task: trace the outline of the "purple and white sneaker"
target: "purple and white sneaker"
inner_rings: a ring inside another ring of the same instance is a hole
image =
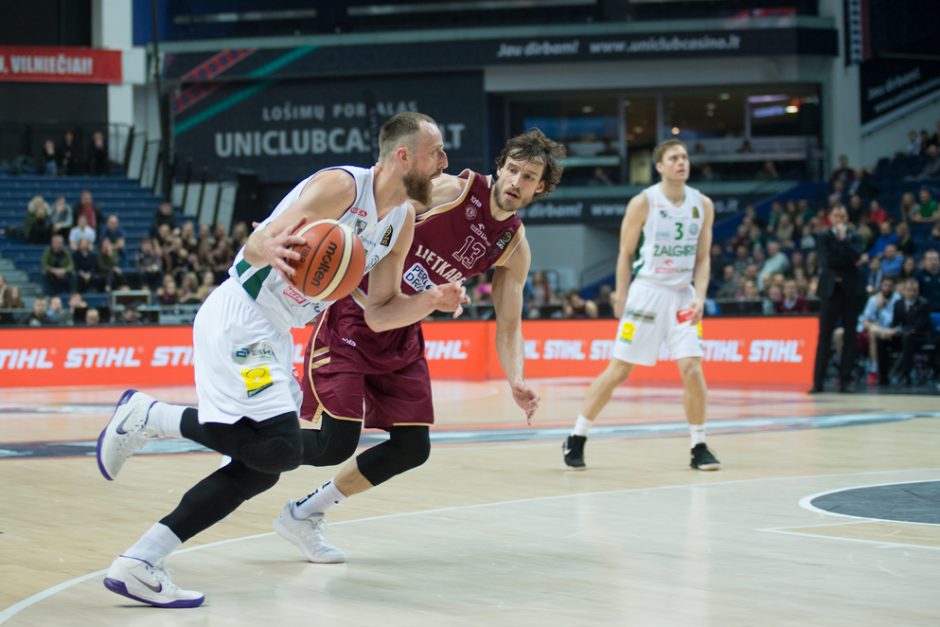
[[[130,389],[121,396],[109,421],[97,440],[97,461],[100,472],[108,481],[116,478],[127,458],[140,449],[150,440],[158,437],[158,432],[148,424],[149,410],[157,401],[149,395]]]
[[[204,601],[204,595],[200,592],[181,589],[173,583],[167,570],[159,563],[154,565],[139,559],[119,555],[111,565],[104,580],[105,587],[111,591],[142,603],[164,608],[188,608],[200,606]]]

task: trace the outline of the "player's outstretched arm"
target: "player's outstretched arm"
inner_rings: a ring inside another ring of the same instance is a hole
[[[401,328],[420,321],[434,311],[454,311],[469,301],[462,283],[451,283],[434,287],[424,292],[410,296],[402,294],[400,288],[404,261],[412,244],[414,229],[414,211],[412,207],[392,250],[369,273],[369,287],[364,315],[367,325],[375,332],[381,332],[396,328]]]
[[[628,203],[621,226],[620,245],[616,269],[615,291],[611,297],[615,315],[618,319],[622,317],[630,283],[632,270],[631,266],[635,257],[643,227],[648,217],[649,206],[647,197],[645,193],[640,193],[632,198]]]
[[[704,316],[704,304],[706,299],[711,270],[710,266],[711,260],[710,252],[712,241],[712,229],[714,221],[714,205],[709,197],[702,195],[703,211],[703,222],[697,245],[695,268],[693,275],[693,284],[695,291],[695,297],[690,306],[693,311],[693,316],[690,322],[693,325],[698,324]]]
[[[492,284],[492,295],[496,319],[496,349],[504,373],[511,388],[514,400],[526,414],[527,422],[531,424],[532,418],[539,405],[540,398],[524,381],[524,341],[522,331],[521,317],[524,295],[524,288],[531,262],[531,253],[527,240],[523,238],[505,264],[495,269]]]
[[[303,223],[324,219],[339,219],[355,200],[356,188],[354,178],[342,170],[328,170],[318,175],[309,182],[296,202],[268,224],[254,230],[246,242],[244,258],[253,266],[260,267],[269,265],[286,278],[292,276],[293,272],[288,261],[299,259],[299,254],[292,250],[292,246],[305,244],[304,238],[291,234]]]

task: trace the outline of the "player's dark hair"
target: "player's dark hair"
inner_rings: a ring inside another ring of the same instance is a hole
[[[437,126],[436,121],[429,116],[421,113],[408,111],[395,114],[384,123],[380,130],[379,139],[379,161],[387,158],[400,146],[404,145],[411,150],[415,150],[415,141],[421,130],[421,123],[425,122],[432,125]]]
[[[564,169],[559,160],[566,155],[566,150],[563,145],[550,139],[539,128],[533,128],[528,131],[510,139],[496,158],[497,169],[501,169],[508,159],[527,161],[544,164],[542,179],[544,186],[543,191],[535,195],[536,198],[546,196],[554,190],[561,178]]]
[[[660,163],[664,157],[665,153],[671,148],[678,146],[688,151],[686,144],[680,140],[676,139],[667,139],[656,146],[653,152],[653,163]]]

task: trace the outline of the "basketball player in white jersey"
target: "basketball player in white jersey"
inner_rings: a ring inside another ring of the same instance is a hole
[[[297,185],[251,235],[231,266],[228,279],[210,295],[198,312],[194,325],[195,379],[199,405],[198,409],[165,404],[132,389],[124,393],[98,442],[98,468],[108,480],[116,477],[128,456],[155,437],[185,437],[230,457],[231,461],[186,492],[176,510],[154,525],[113,563],[103,583],[111,591],[157,607],[196,607],[204,601],[202,593],[180,589],[170,579],[161,562],[179,545],[231,513],[246,500],[274,486],[282,472],[296,468],[302,462],[303,442],[298,416],[302,392],[293,375],[293,345],[290,329],[310,322],[330,304],[312,301],[290,285],[290,260],[300,257],[291,247],[305,242],[293,233],[304,222],[334,218],[353,227],[363,243],[372,284],[365,307],[365,321],[376,332],[413,324],[436,310],[455,311],[466,299],[462,286],[453,282],[407,298],[400,291],[403,261],[412,243],[415,213],[408,198],[429,199],[431,182],[448,166],[440,131],[432,118],[409,111],[390,118],[380,131],[378,163],[369,169],[346,166],[319,171]]]
[[[590,386],[574,428],[563,445],[564,461],[571,468],[585,468],[584,451],[588,430],[617,387],[625,382],[636,365],[655,366],[662,344],[666,346],[677,363],[684,385],[684,404],[691,435],[691,467],[700,470],[718,470],[719,462],[705,444],[705,420],[706,386],[701,367],[702,349],[700,327],[709,278],[714,205],[710,199],[686,184],[690,168],[686,145],[677,140],[666,140],[654,150],[653,156],[661,181],[630,200],[622,223],[613,307],[620,320],[611,362],[606,369]]]

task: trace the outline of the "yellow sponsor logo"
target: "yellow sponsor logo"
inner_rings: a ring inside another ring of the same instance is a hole
[[[269,367],[265,366],[258,366],[256,367],[244,368],[240,371],[245,385],[248,397],[252,397],[273,385],[272,377]]]
[[[625,321],[622,325],[619,337],[622,341],[628,342],[632,342],[635,330],[635,324]]]
[[[696,326],[696,330],[698,338],[701,339],[703,338],[703,326],[701,322],[698,322]]]

